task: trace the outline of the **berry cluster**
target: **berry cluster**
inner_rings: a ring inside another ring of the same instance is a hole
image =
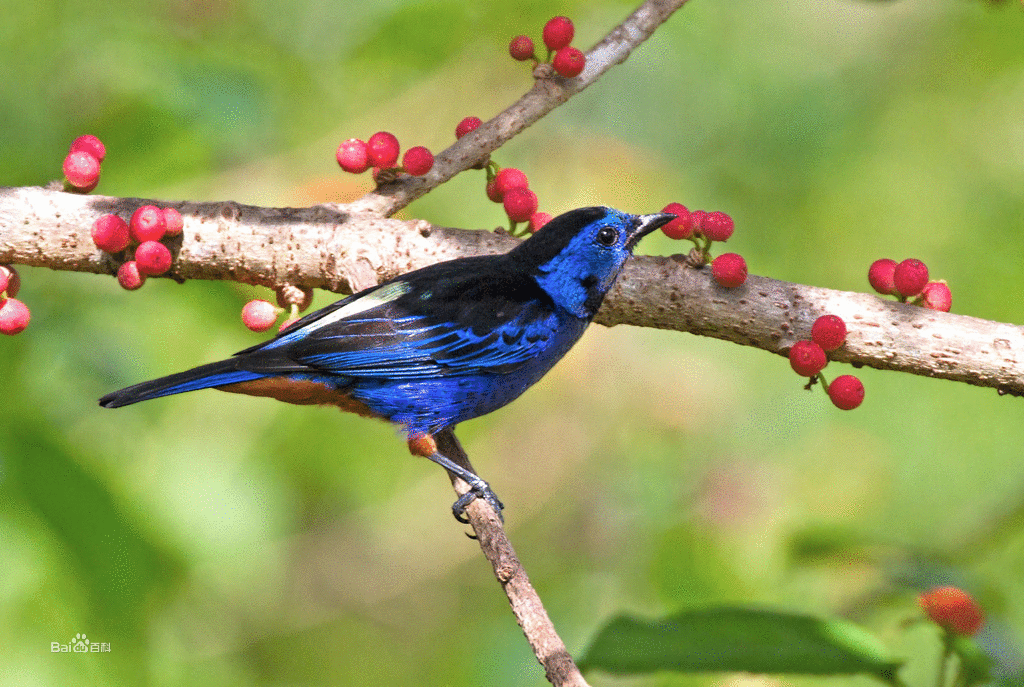
[[[951,291],[944,280],[930,281],[927,267],[921,260],[910,258],[898,263],[891,259],[886,258],[875,261],[869,268],[868,281],[879,294],[896,296],[900,301],[947,313],[951,308],[952,300]]]
[[[821,372],[828,362],[826,353],[838,349],[845,341],[847,331],[845,323],[839,316],[828,314],[818,318],[811,327],[811,340],[802,340],[795,343],[789,351],[789,359],[792,369],[799,375],[810,378],[806,387],[808,389],[815,383],[820,381],[833,404],[843,410],[852,410],[862,403],[864,396],[864,388],[862,382],[854,375],[841,375],[828,384]]]
[[[64,190],[79,193],[88,193],[95,189],[98,183],[100,174],[100,166],[105,156],[105,146],[95,135],[82,135],[73,141],[63,162]]]
[[[277,306],[266,300],[258,299],[251,300],[244,305],[241,312],[241,317],[244,325],[249,329],[256,332],[263,332],[272,327],[281,313],[288,312],[289,314],[279,327],[279,331],[282,331],[298,320],[300,312],[308,308],[312,301],[313,294],[311,290],[287,284],[277,287],[276,294]]]
[[[400,150],[399,139],[389,132],[383,131],[376,133],[365,142],[352,138],[342,142],[336,152],[336,159],[342,169],[351,173],[361,173],[372,167],[375,180],[380,183],[393,179],[402,172],[415,176],[425,175],[433,167],[434,157],[427,148],[420,146],[408,149],[402,157],[402,166],[397,166]],[[520,170],[513,168],[502,169],[494,162],[487,160],[481,162],[478,168],[487,168],[487,194],[490,199],[503,205],[510,222],[510,230],[513,235],[523,235],[534,232],[551,219],[551,215],[538,212],[538,200],[536,195],[529,187],[526,175]],[[483,124],[480,118],[471,116],[461,120],[456,127],[455,134],[458,140]],[[527,223],[526,228],[516,234],[517,224]],[[264,308],[265,318],[270,316],[269,311]],[[274,324],[272,319],[264,329]]]
[[[662,227],[662,231],[671,239],[688,239],[696,245],[689,258],[699,267],[711,262],[713,279],[723,287],[734,288],[744,284],[748,274],[747,266],[743,257],[735,253],[725,253],[711,260],[710,249],[713,241],[726,242],[731,236],[734,229],[734,221],[728,214],[719,211],[711,212],[700,210],[689,211],[683,204],[673,202],[664,207],[662,212],[674,214],[678,217]]]
[[[584,69],[586,62],[585,54],[570,44],[574,36],[574,26],[571,20],[563,16],[555,16],[545,24],[542,33],[542,38],[548,52],[544,62],[550,62],[554,71],[562,77],[571,78],[579,75]],[[533,41],[528,36],[520,35],[513,38],[509,46],[509,52],[512,58],[519,61],[532,60],[535,65],[541,62],[536,55]]]
[[[956,587],[947,586],[932,589],[918,596],[918,603],[929,619],[951,634],[959,636],[973,636],[978,632],[984,621],[984,612],[969,593]]]
[[[518,168],[503,168],[488,158],[477,167],[486,169],[486,194],[491,201],[502,204],[510,223],[510,233],[516,237],[534,233],[552,219],[552,214],[538,211],[539,203],[537,196],[529,187],[528,177]],[[462,119],[455,128],[455,135],[458,140],[483,124],[479,117],[470,116]],[[517,225],[526,222],[525,228],[518,229]]]
[[[31,315],[29,310],[23,302],[15,298],[20,290],[20,276],[13,266],[0,265],[0,333],[8,335],[18,334],[28,326]]]
[[[172,254],[162,240],[167,237],[177,236],[183,232],[183,219],[175,208],[159,208],[153,205],[142,205],[132,215],[128,223],[116,214],[103,215],[95,221],[91,230],[92,239],[97,248],[111,254],[120,254],[134,244],[134,255],[119,266],[117,273],[117,281],[125,290],[135,290],[141,287],[148,276],[156,276],[166,273],[172,265]]]
[[[434,156],[426,147],[418,146],[408,149],[402,157],[401,166],[398,165],[400,145],[396,136],[390,132],[382,131],[374,134],[365,142],[359,139],[351,138],[341,143],[336,152],[336,160],[344,171],[357,174],[372,168],[374,179],[380,183],[393,179],[403,172],[413,176],[423,176],[433,168]]]
[[[510,233],[515,236],[523,236],[535,232],[553,218],[550,214],[538,211],[539,203],[537,196],[530,188],[527,176],[520,169],[512,167],[501,168],[491,160],[486,167],[487,173],[486,194],[493,202],[502,204],[510,223]],[[519,229],[520,223],[526,223],[525,228]]]

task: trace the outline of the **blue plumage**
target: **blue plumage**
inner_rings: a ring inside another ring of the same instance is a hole
[[[234,357],[117,391],[99,400],[103,407],[117,407],[162,396],[213,387],[232,392],[273,397],[292,403],[337,405],[342,409],[388,420],[404,427],[412,449],[465,479],[473,489],[453,506],[458,518],[471,498],[482,495],[500,510],[500,503],[483,480],[439,453],[433,437],[463,421],[484,415],[508,404],[537,381],[579,340],[638,240],[675,217],[665,214],[634,216],[606,207],[573,210],[552,220],[536,234],[506,254],[456,259],[417,270],[356,294],[302,318],[270,340],[237,353]]]

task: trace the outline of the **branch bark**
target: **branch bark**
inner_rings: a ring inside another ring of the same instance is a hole
[[[438,227],[421,220],[400,221],[362,214],[345,205],[298,208],[265,208],[232,203],[193,203],[78,195],[36,188],[0,188],[0,262],[113,275],[122,256],[108,256],[93,246],[89,231],[95,218],[112,211],[127,217],[138,206],[149,203],[178,208],[185,219],[185,231],[171,246],[176,259],[168,276],[174,279],[225,279],[271,287],[286,284],[344,292],[446,259],[507,251],[518,241],[504,233]],[[722,339],[784,355],[796,340],[808,338],[812,322],[823,313],[841,315],[850,329],[846,344],[830,355],[833,360],[994,388],[1003,394],[1024,395],[1024,327],[955,314],[937,312],[861,293],[846,292],[753,276],[739,289],[724,289],[713,282],[707,269],[694,269],[680,256],[634,258],[627,265],[595,321],[605,325],[628,324],[669,329]]]
[[[517,621],[542,667],[549,682],[556,687],[587,687],[587,684],[554,626],[504,530],[503,524],[497,513],[482,499],[476,499],[467,506],[466,513],[482,551],[492,566],[495,576],[505,592]],[[439,451],[461,466],[473,471],[469,458],[452,431],[448,430],[435,435]],[[450,474],[455,492],[461,496],[469,490],[469,486],[458,477]]]

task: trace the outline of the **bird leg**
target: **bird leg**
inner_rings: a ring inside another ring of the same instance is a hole
[[[466,482],[471,489],[460,496],[452,505],[453,516],[461,523],[468,524],[469,520],[465,516],[466,507],[476,498],[483,498],[503,520],[502,511],[504,507],[490,486],[471,469],[457,463],[440,452],[437,441],[433,435],[421,434],[410,438],[408,442],[410,452],[414,455],[425,457]],[[449,443],[456,452],[461,452],[457,440],[451,430],[444,430],[445,437],[440,432],[438,437]]]

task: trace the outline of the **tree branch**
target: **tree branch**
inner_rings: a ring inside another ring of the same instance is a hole
[[[271,287],[286,284],[344,292],[446,259],[507,251],[518,241],[504,233],[444,228],[419,220],[405,222],[355,213],[349,205],[302,208],[264,208],[233,203],[188,203],[78,195],[38,188],[0,188],[0,262],[113,275],[120,261],[94,248],[89,229],[98,216],[112,211],[127,217],[139,205],[150,203],[178,208],[185,220],[185,231],[171,246],[176,259],[168,276],[174,279],[225,279]],[[841,315],[850,329],[846,344],[830,355],[833,360],[990,387],[1009,394],[1024,395],[1024,328],[962,315],[937,312],[863,293],[845,292],[752,276],[738,289],[724,289],[713,282],[707,269],[694,269],[680,257],[639,257],[629,262],[595,320],[604,325],[628,324],[677,330],[722,339],[784,355],[795,341],[808,337],[812,322],[823,313]]]
[[[549,682],[557,687],[588,687],[586,682],[554,627],[539,596],[530,581],[528,576],[508,538],[501,520],[492,508],[482,499],[476,499],[468,505],[466,512],[482,551],[490,563],[498,580],[506,594],[513,612]],[[473,470],[467,455],[451,429],[434,435],[440,452],[461,466]],[[449,474],[456,492],[460,496],[469,490],[469,486],[459,478]]]
[[[867,293],[840,291],[750,275],[743,286],[733,289],[719,287],[710,276],[710,269],[690,269],[681,256],[644,258],[627,264],[596,321],[609,326],[622,323],[676,330],[722,339],[785,356],[796,341],[809,338],[814,320],[825,313],[843,317],[849,331],[844,345],[828,355],[830,359],[851,364],[955,381],[996,389],[1001,394],[1024,395],[1024,327],[900,303]]]
[[[487,159],[490,154],[551,111],[596,82],[605,72],[622,62],[678,9],[688,0],[648,0],[586,53],[586,66],[581,74],[571,79],[559,78],[548,64],[539,65],[534,73],[536,80],[532,89],[498,115],[435,156],[434,167],[423,177],[402,176],[398,180],[381,186],[349,206],[349,212],[387,217],[458,174]]]

